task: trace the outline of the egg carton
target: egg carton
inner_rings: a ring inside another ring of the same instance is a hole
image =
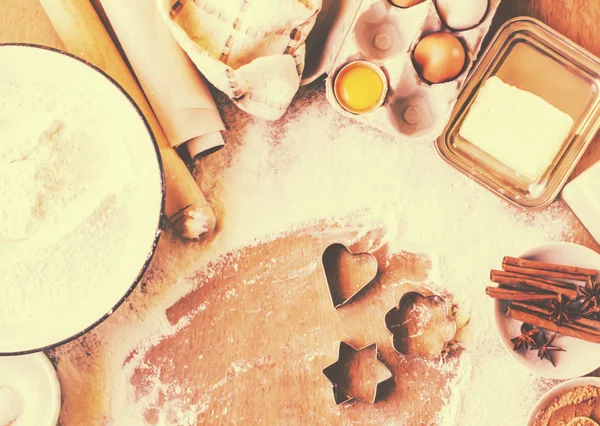
[[[307,68],[311,74],[305,73],[303,83],[307,84],[326,73],[326,96],[331,105],[339,112],[402,139],[432,141],[440,135],[448,121],[459,92],[478,55],[484,38],[488,31],[501,0],[489,0],[483,20],[469,29],[457,30],[450,28],[442,19],[438,10],[438,0],[428,0],[407,8],[401,8],[393,5],[387,0],[364,0],[357,2],[350,0],[324,0],[321,20],[317,21],[314,39],[306,41],[309,49]],[[334,93],[334,81],[338,72],[346,65],[357,60],[368,61],[381,68],[388,79],[388,93],[382,106],[370,113],[359,115],[346,111],[338,102]],[[423,79],[415,67],[412,55],[416,46],[423,37],[436,32],[451,33],[461,41],[466,49],[467,61],[461,73],[454,80],[438,84],[432,84]],[[451,7],[470,8],[474,3],[487,0],[449,1]],[[310,49],[317,44],[317,37],[321,44],[321,55],[317,58],[310,56]],[[374,46],[375,40],[383,36],[387,45],[384,52]],[[324,28],[329,28],[329,35],[324,35]],[[408,111],[412,111],[410,119],[406,115]]]

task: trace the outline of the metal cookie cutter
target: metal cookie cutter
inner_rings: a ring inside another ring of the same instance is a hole
[[[385,365],[382,361],[376,344],[372,344],[361,349],[356,349],[347,343],[340,341],[338,361],[324,369],[323,373],[333,385],[333,391],[336,404],[340,404],[349,403],[355,400],[370,404],[375,403],[380,395],[382,386],[392,378],[392,373]],[[374,352],[374,356],[370,361],[371,365],[366,368],[359,362],[360,352]],[[374,381],[375,385],[371,389],[365,390],[364,379]],[[356,387],[362,388],[357,391]],[[356,382],[360,380],[357,386]]]
[[[457,329],[455,321],[449,314],[447,305],[444,299],[438,295],[426,296],[417,292],[407,292],[401,298],[397,306],[390,310],[385,317],[385,325],[393,337],[393,347],[399,353],[405,355],[415,355],[430,358],[434,358],[440,355],[447,343],[451,341],[456,334]]]
[[[366,288],[370,284],[377,278],[378,266],[376,258],[370,253],[352,253],[345,245],[338,243],[327,246],[322,255],[322,264],[323,270],[333,304],[336,309],[348,303]],[[343,295],[345,288],[357,289],[349,295]]]

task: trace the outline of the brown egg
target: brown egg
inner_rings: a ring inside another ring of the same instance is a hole
[[[398,7],[405,8],[411,7],[421,3],[425,1],[426,0],[389,0],[389,2],[393,5]]]
[[[467,57],[465,47],[457,37],[449,33],[437,32],[428,35],[421,39],[414,50],[413,56],[413,60],[416,70],[425,81],[432,83],[441,83],[453,80],[463,71]]]

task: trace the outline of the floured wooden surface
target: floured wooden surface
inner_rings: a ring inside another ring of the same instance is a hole
[[[395,353],[391,346],[391,336],[384,327],[383,316],[412,285],[406,283],[420,282],[427,278],[428,260],[409,253],[387,256],[386,247],[377,247],[377,242],[364,237],[352,250],[370,250],[373,242],[382,274],[373,286],[349,305],[338,310],[333,309],[325,280],[320,267],[320,255],[327,245],[334,242],[350,242],[356,232],[350,229],[338,230],[317,227],[308,229],[232,253],[208,277],[204,272],[197,275],[198,288],[167,310],[167,317],[173,325],[195,311],[187,326],[149,351],[141,367],[135,370],[133,381],[142,384],[159,372],[161,381],[171,384],[171,390],[184,389],[180,395],[164,395],[170,399],[182,399],[182,406],[198,407],[198,423],[209,424],[227,423],[304,424],[381,423],[392,418],[403,424],[429,424],[433,421],[449,391],[447,387],[452,374],[434,362],[406,358]],[[395,388],[387,398],[373,407],[357,404],[351,407],[335,406],[331,385],[322,373],[323,369],[337,360],[340,339],[358,348],[377,342],[386,364],[395,375]],[[147,420],[151,425],[161,407],[159,396],[157,405],[147,410]]]

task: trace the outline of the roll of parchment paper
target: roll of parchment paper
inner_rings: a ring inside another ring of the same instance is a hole
[[[99,0],[130,64],[148,99],[171,145],[177,147],[185,143],[192,158],[217,150],[223,146],[224,142],[220,132],[225,128],[207,84],[187,55],[173,37],[163,18],[159,15],[153,0]]]

